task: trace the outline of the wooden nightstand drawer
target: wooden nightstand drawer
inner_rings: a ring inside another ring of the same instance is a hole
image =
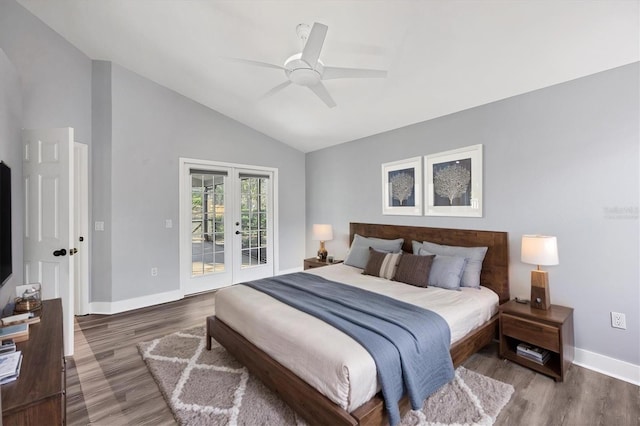
[[[558,327],[551,326],[506,314],[502,313],[501,320],[502,334],[508,336],[525,341],[534,345],[556,352],[560,351],[560,344],[559,331]]]

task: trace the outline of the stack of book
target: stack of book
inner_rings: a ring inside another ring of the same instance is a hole
[[[21,367],[22,359],[22,355],[20,350],[15,352],[11,352],[0,356],[0,385],[16,380],[19,376]]]
[[[40,321],[40,316],[33,313],[23,313],[25,314],[14,315],[0,319],[0,340],[13,339],[14,342],[21,342],[29,339],[29,325],[37,323]]]
[[[25,313],[4,317],[0,320],[3,327],[5,326],[21,324],[34,324],[40,322],[40,316],[35,314],[34,312],[28,312],[30,313]]]
[[[544,349],[524,343],[517,344],[517,355],[528,359],[539,364],[543,365],[549,360],[550,356],[550,352]]]

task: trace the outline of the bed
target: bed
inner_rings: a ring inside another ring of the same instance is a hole
[[[216,313],[225,320],[212,316],[207,319],[207,330],[208,344],[214,338],[269,387],[276,391],[285,401],[312,424],[387,424],[386,416],[382,399],[374,387],[371,396],[363,402],[354,397],[357,408],[349,407],[337,400],[335,396],[308,378],[303,380],[297,366],[288,364],[260,339],[261,332],[251,333],[252,326],[247,327],[242,319],[237,319],[217,306]],[[403,251],[412,252],[411,240],[429,241],[441,244],[471,247],[480,246],[489,247],[484,259],[480,281],[487,293],[493,293],[499,304],[509,300],[507,233],[501,232],[464,230],[355,223],[350,223],[350,240],[356,235],[388,239],[404,238]],[[473,325],[473,330],[455,338],[450,350],[454,365],[458,366],[472,354],[490,342],[496,334],[497,317],[485,315],[486,322]],[[316,272],[331,279],[349,271],[332,266]],[[258,311],[261,304],[260,300],[251,302],[251,295],[241,294],[240,300],[245,299],[244,304],[257,303],[252,310]],[[401,410],[406,411],[409,405],[407,400],[402,400]],[[274,340],[291,338],[278,336]],[[254,326],[259,329],[261,323]]]

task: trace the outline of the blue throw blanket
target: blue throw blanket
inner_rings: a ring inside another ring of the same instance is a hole
[[[295,308],[321,319],[350,336],[360,344],[370,353],[376,364],[377,372],[391,426],[401,422],[398,404],[404,393],[408,394],[412,409],[420,409],[426,398],[455,376],[449,351],[450,339],[450,330],[445,320],[434,312],[382,295],[328,280],[312,274],[296,273],[243,283],[245,285],[267,294]]]

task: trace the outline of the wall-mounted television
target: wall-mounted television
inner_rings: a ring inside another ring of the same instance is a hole
[[[12,227],[11,212],[11,170],[4,162],[0,162],[0,286],[4,285],[12,273],[12,238],[11,231]]]

